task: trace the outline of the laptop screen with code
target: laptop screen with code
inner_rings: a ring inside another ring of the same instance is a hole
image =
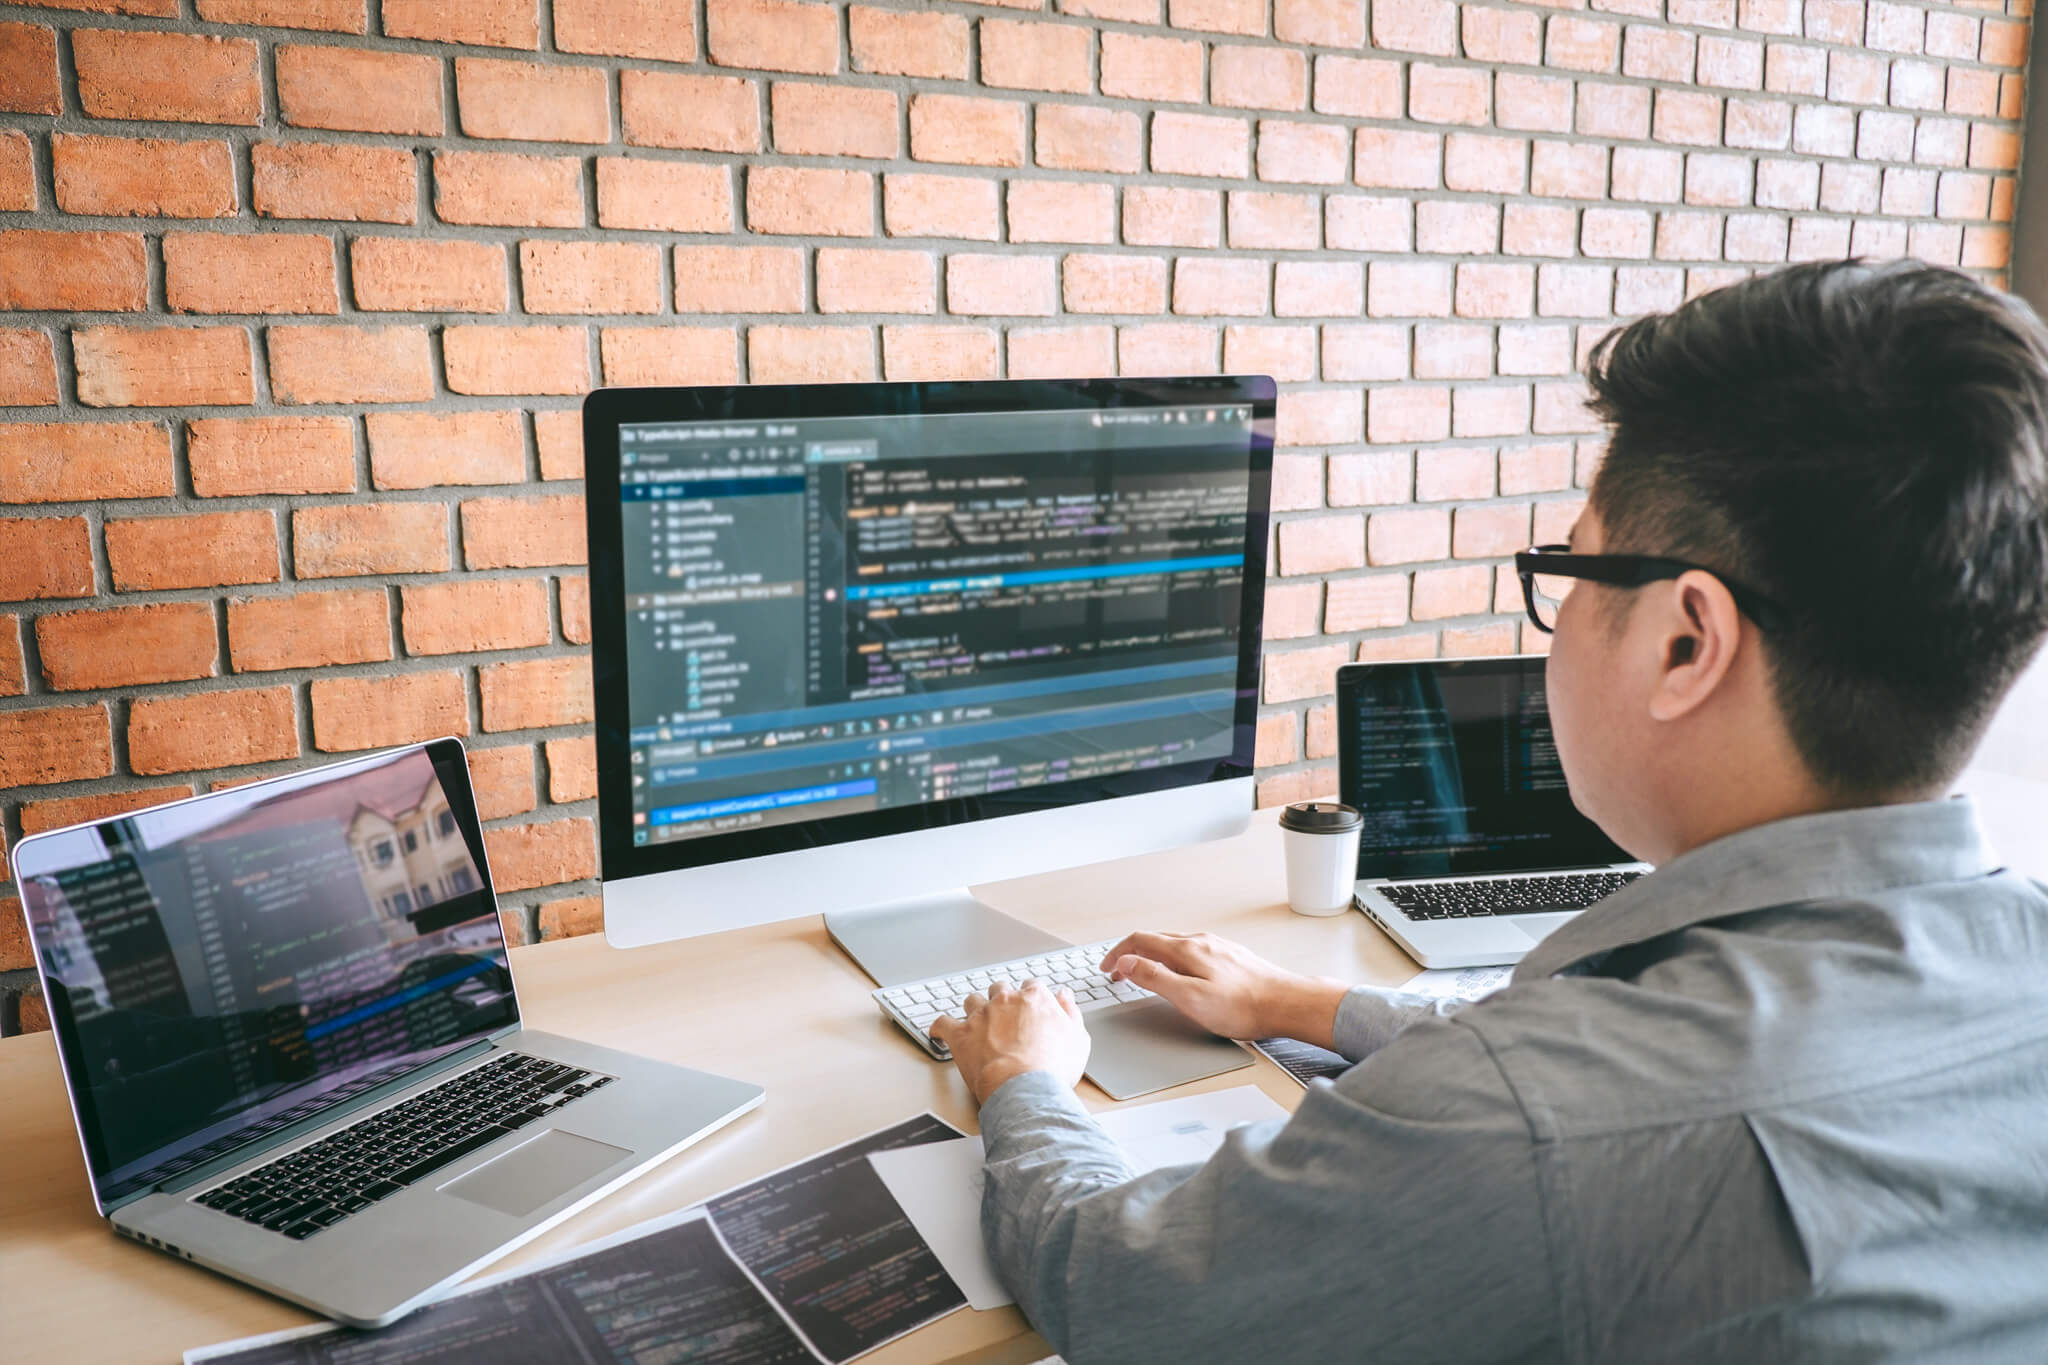
[[[20,848],[23,897],[101,1203],[118,1201],[494,1033],[518,1020],[500,925],[486,880],[459,745],[440,742],[205,796],[45,836]]]
[[[1359,878],[1399,878],[1561,870],[1631,861],[1572,801],[1551,728],[1542,658],[1505,658],[1346,666],[1339,674],[1340,798],[1365,816],[1359,856]]]

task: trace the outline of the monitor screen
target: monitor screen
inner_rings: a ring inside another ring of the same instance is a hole
[[[600,747],[630,774],[624,819],[604,810],[608,860],[615,840],[679,866],[1177,784],[1249,767],[1250,711],[1240,649],[1248,621],[1255,641],[1270,447],[1270,400],[1248,381],[1207,379],[1187,385],[894,385],[596,394],[585,412],[593,448],[616,447],[617,503],[606,526],[593,473],[592,594],[607,593],[619,647],[597,637]]]
[[[1572,801],[1550,724],[1542,658],[1512,658],[1348,666],[1339,672],[1340,796],[1365,816],[1359,858],[1360,878],[1459,875],[1595,866],[1631,861]]]
[[[51,835],[21,848],[21,887],[101,1202],[110,1205],[517,1022],[497,908],[485,880],[459,744],[444,742],[228,791]],[[459,770],[446,784],[438,767],[452,760]]]

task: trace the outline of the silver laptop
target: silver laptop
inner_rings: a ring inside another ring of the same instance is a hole
[[[523,1028],[461,744],[449,738],[23,839],[14,863],[97,1207],[120,1234],[360,1327],[381,1326],[761,1102],[758,1087]]]
[[[1364,813],[1355,903],[1425,968],[1448,968],[1516,963],[1547,934],[1650,869],[1615,845],[1571,800],[1549,719],[1542,656],[1347,665],[1338,672],[1339,797]]]

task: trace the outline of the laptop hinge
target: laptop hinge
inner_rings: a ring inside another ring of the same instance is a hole
[[[1498,869],[1485,872],[1455,872],[1419,873],[1364,879],[1380,883],[1395,884],[1421,882],[1461,882],[1549,876],[1596,875],[1630,872],[1650,865],[1638,862],[1618,862],[1562,867],[1557,866]]]
[[[177,1193],[249,1160],[254,1149],[280,1147],[311,1131],[380,1103],[405,1089],[489,1053],[498,1038],[517,1029],[514,1025],[428,1064],[284,1128],[274,1130],[200,1166],[181,1173],[110,1207],[109,1211],[152,1193]]]

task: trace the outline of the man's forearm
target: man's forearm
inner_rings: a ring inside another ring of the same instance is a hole
[[[1300,978],[1277,987],[1259,1009],[1261,1026],[1258,1036],[1279,1036],[1292,1038],[1328,1049],[1332,1047],[1339,1008],[1350,988],[1340,981],[1326,978]]]
[[[1067,1245],[1073,1226],[1072,1206],[1092,1193],[1126,1183],[1135,1173],[1118,1147],[1099,1128],[1072,1092],[1043,1071],[1018,1075],[992,1093],[980,1113],[988,1176],[982,1213],[984,1236],[1001,1278],[1037,1328],[1057,1345],[1065,1345]]]
[[[1425,1019],[1450,1017],[1468,1006],[1466,1001],[1405,993],[1393,988],[1357,985],[1346,992],[1337,1009],[1331,1050],[1357,1063],[1392,1041],[1413,1024]]]

